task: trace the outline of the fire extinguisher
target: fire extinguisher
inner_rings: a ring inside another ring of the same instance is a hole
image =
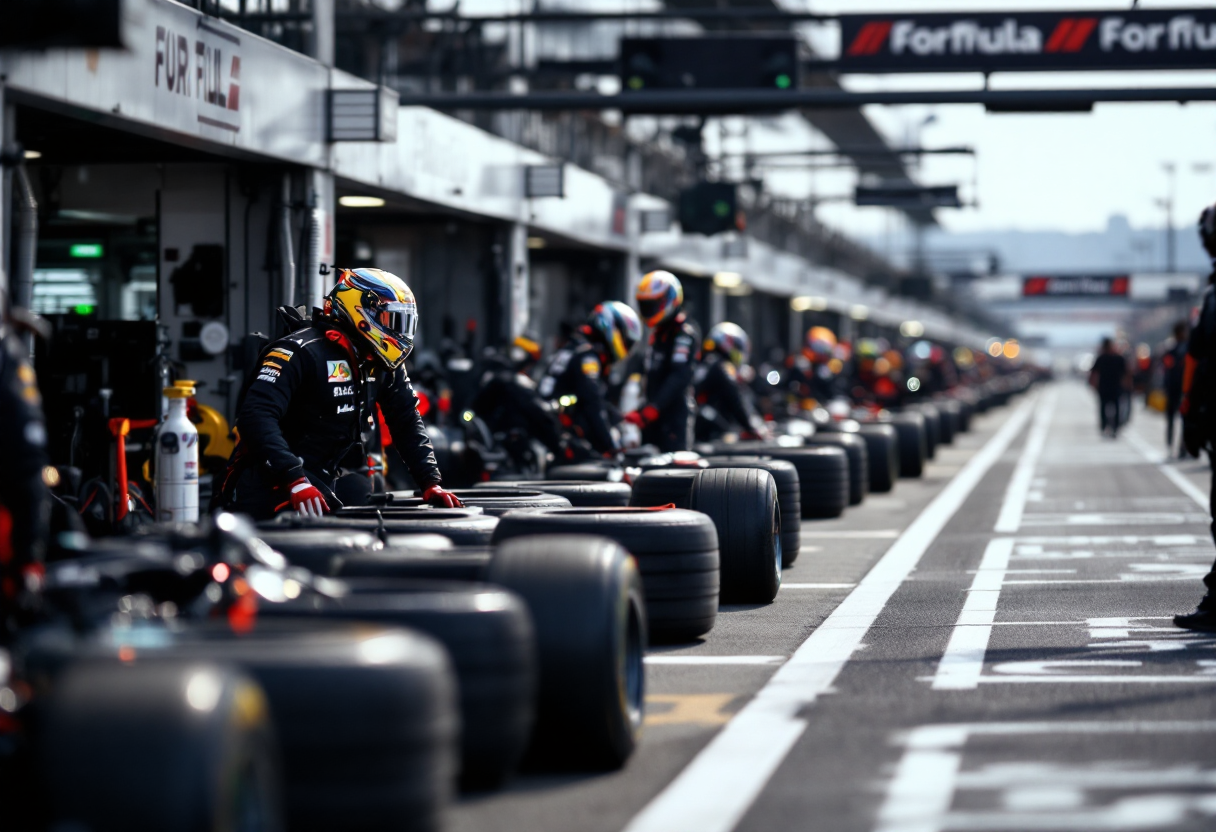
[[[167,413],[157,436],[156,481],[157,519],[162,522],[171,521],[196,522],[199,518],[199,495],[198,432],[187,416],[187,400],[196,393],[193,381],[178,381],[174,386],[164,388],[163,394],[167,402]]]

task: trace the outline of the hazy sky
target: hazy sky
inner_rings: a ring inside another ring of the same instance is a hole
[[[1109,214],[1124,213],[1134,226],[1161,226],[1165,211],[1154,203],[1170,191],[1163,162],[1178,164],[1175,223],[1193,224],[1203,204],[1216,201],[1216,104],[1099,104],[1091,114],[987,115],[981,106],[921,107],[867,107],[867,113],[895,142],[910,134],[908,129],[932,113],[937,118],[922,134],[925,146],[973,145],[979,154],[975,161],[961,157],[927,157],[920,176],[927,184],[960,184],[980,202],[979,208],[940,212],[948,229],[996,228],[1094,230],[1104,227]],[[1151,72],[1101,73],[1009,73],[992,76],[991,86],[998,88],[1031,88],[1037,86],[1216,86],[1216,71],[1183,73]],[[818,12],[911,11],[1118,8],[1131,3],[1092,0],[992,2],[988,0],[886,0],[814,0],[809,7]],[[974,88],[983,84],[979,75],[921,75],[913,76],[852,76],[843,82],[850,89],[920,89],[946,87]],[[823,213],[850,228],[880,226],[883,221],[852,208],[825,206]],[[1141,8],[1211,7],[1212,2],[1143,1]],[[785,0],[788,8],[808,7],[799,0]],[[823,40],[834,45],[835,34],[824,31]],[[1194,170],[1196,164],[1209,166],[1207,173]]]

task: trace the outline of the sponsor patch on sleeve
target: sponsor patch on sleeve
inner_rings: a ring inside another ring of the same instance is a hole
[[[581,368],[583,373],[589,377],[598,378],[601,371],[599,360],[592,356],[586,356],[582,359]]]
[[[282,349],[277,348],[268,352],[266,358],[278,358],[284,361],[290,361],[293,356],[292,352]]]

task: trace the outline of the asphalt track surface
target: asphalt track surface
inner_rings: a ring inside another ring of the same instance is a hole
[[[648,711],[645,739],[625,770],[609,774],[569,775],[524,774],[501,793],[464,798],[452,813],[451,827],[462,832],[575,830],[590,832],[728,832],[732,830],[830,830],[834,832],[937,832],[941,830],[1216,830],[1216,638],[1176,630],[1168,617],[1193,607],[1215,552],[1207,527],[1207,463],[1165,460],[1161,417],[1140,411],[1117,441],[1098,436],[1092,393],[1073,381],[1042,388],[974,421],[973,431],[940,450],[921,480],[902,480],[890,495],[874,495],[838,520],[803,524],[803,552],[771,606],[723,606],[715,629],[700,643],[650,652],[647,665]]]

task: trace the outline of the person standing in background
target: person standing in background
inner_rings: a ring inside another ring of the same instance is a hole
[[[1182,397],[1183,375],[1188,343],[1187,325],[1185,321],[1179,321],[1174,325],[1172,342],[1167,342],[1167,348],[1162,357],[1163,377],[1163,385],[1166,398],[1165,410],[1167,455],[1174,453],[1175,441],[1175,425]],[[1184,444],[1178,451],[1179,458],[1185,458],[1187,454]]]
[[[1100,411],[1100,429],[1103,434],[1115,438],[1120,424],[1120,400],[1130,388],[1130,373],[1127,359],[1118,352],[1112,338],[1104,338],[1101,345],[1101,352],[1095,361],[1090,373],[1089,382],[1098,394]]]
[[[1216,541],[1216,452],[1212,448],[1212,440],[1216,433],[1216,384],[1213,377],[1216,367],[1212,360],[1216,353],[1216,204],[1205,208],[1199,218],[1199,232],[1202,245],[1212,261],[1213,270],[1203,294],[1198,322],[1191,333],[1186,350],[1179,411],[1183,420],[1183,443],[1188,453],[1198,456],[1202,450],[1207,450],[1213,475],[1210,488],[1209,509],[1212,518],[1211,533]],[[1203,579],[1206,591],[1193,612],[1174,616],[1173,623],[1180,628],[1216,633],[1216,563]]]

